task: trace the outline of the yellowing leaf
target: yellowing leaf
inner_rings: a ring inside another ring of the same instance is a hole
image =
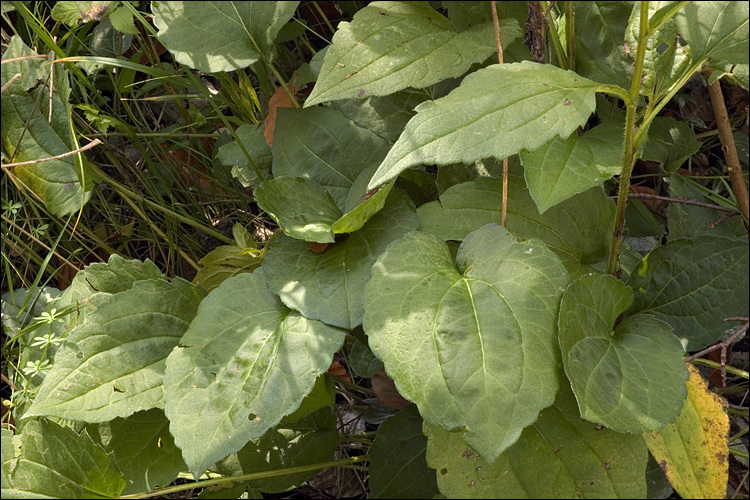
[[[662,468],[673,487],[682,498],[725,498],[728,479],[728,445],[729,419],[723,409],[726,404],[724,400],[708,390],[707,383],[692,364],[688,364],[690,375],[687,385],[688,395],[681,413],[674,424],[669,424],[663,430],[643,435],[650,451]]]

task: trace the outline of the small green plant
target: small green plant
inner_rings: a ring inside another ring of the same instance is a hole
[[[426,2],[371,2],[338,27],[330,45],[301,67],[283,71],[280,43],[298,30],[297,2],[152,2],[153,26],[128,2],[116,2],[108,16],[121,44],[134,20],[185,69],[182,74],[108,57],[72,57],[65,61],[140,72],[197,88],[214,114],[208,120],[196,103],[180,109],[194,128],[221,122],[230,136],[215,154],[279,229],[260,243],[241,225],[234,225],[234,244],[205,253],[194,281],[166,277],[152,261],[112,257],[79,271],[66,291],[46,299],[27,288],[5,296],[4,322],[22,354],[10,369],[18,385],[10,403],[17,430],[3,429],[3,495],[137,497],[197,488],[232,487],[231,495],[275,493],[297,487],[322,468],[367,463],[372,498],[657,497],[674,489],[684,498],[725,496],[731,440],[723,400],[706,392],[703,377],[685,358],[716,343],[725,350],[748,329],[748,189],[736,156],[714,167],[730,178],[731,190],[709,189],[678,170],[702,147],[690,125],[663,112],[688,103],[679,93],[697,72],[715,90],[722,78],[748,89],[748,5],[744,2],[501,2],[495,19],[490,2],[446,2],[442,13]],[[30,187],[53,213],[67,216],[92,197],[93,181],[107,183],[124,196],[137,196],[77,155],[79,134],[72,118],[68,78],[81,68],[55,70],[53,99],[41,84],[47,64],[16,35],[3,58],[23,58],[4,64],[3,153],[12,163],[63,155],[55,160],[12,167],[18,179],[42,178]],[[656,185],[666,184],[672,205],[665,220],[657,220],[630,188],[638,160],[656,164]],[[366,409],[353,414],[373,426],[354,432],[337,430],[336,391],[357,394]],[[277,81],[290,106],[275,109],[274,129],[259,126],[260,101],[244,70],[250,67],[267,102]],[[396,413],[370,396],[387,376],[410,405]],[[334,355],[346,363],[354,381],[328,374]],[[85,10],[68,11],[59,3],[57,20],[76,23]],[[359,451],[363,442],[371,451],[333,460],[337,446]],[[192,70],[215,77],[224,90],[212,92]],[[188,470],[197,483],[166,486]],[[16,216],[10,202],[3,204],[4,217]],[[302,91],[307,80],[316,83],[307,97]],[[50,228],[45,224],[31,230],[38,237]],[[56,452],[62,442],[70,455]]]

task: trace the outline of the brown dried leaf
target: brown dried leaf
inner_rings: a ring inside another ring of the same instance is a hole
[[[372,379],[372,388],[379,401],[386,406],[399,411],[409,404],[409,401],[403,398],[398,392],[392,379],[381,369],[381,370],[376,373]]]
[[[269,101],[268,108],[268,113],[265,120],[265,124],[264,135],[269,146],[273,146],[273,135],[275,127],[275,123],[277,114],[277,108],[282,107],[294,107],[291,99],[288,93],[283,88],[278,87]],[[296,96],[296,90],[292,83],[288,83],[287,85],[292,94]]]

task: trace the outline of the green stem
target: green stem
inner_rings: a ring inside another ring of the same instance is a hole
[[[596,92],[607,93],[613,95],[622,99],[626,107],[633,105],[632,100],[629,94],[623,88],[616,85],[600,85],[596,88]]]
[[[550,10],[550,14],[546,21],[549,28],[548,30],[556,55],[558,59],[558,63],[561,68],[567,68],[568,64],[567,57],[560,41],[555,23]],[[548,7],[548,2],[540,2],[540,7],[546,10]]]
[[[575,72],[575,40],[574,17],[575,14],[574,9],[574,1],[568,1],[565,3],[566,19],[566,32],[567,54],[567,69]]]
[[[695,72],[700,71],[701,67],[706,63],[706,57],[696,62],[685,71],[678,81],[673,84],[669,91],[646,116],[644,120],[636,134],[636,141],[639,145],[644,138],[643,135],[647,133],[650,124],[657,116],[660,111],[688,81],[692,77]]]
[[[739,369],[729,365],[725,365],[724,367],[727,373],[730,373],[741,377],[746,379],[750,378],[750,375],[747,371]],[[713,361],[701,358],[697,358],[690,361],[695,364],[700,364],[716,369],[721,369],[721,364]]]
[[[121,499],[135,499],[156,497],[178,492],[228,483],[238,483],[242,482],[276,477],[305,472],[313,472],[322,469],[332,467],[345,467],[360,462],[369,461],[370,455],[361,455],[327,462],[275,470],[205,480],[163,488],[146,493],[140,493],[120,496]]]
[[[747,433],[750,428],[750,427],[745,427],[745,428],[741,430],[729,438],[728,439],[728,443],[733,443],[733,442],[738,440]]]
[[[617,275],[620,267],[619,262],[621,249],[624,238],[625,211],[627,206],[630,179],[637,155],[638,145],[636,138],[636,121],[637,105],[640,89],[648,38],[648,1],[640,1],[640,21],[638,46],[630,92],[630,102],[626,108],[626,116],[624,150],[622,161],[622,169],[619,181],[619,191],[612,242],[608,259],[607,274]]]

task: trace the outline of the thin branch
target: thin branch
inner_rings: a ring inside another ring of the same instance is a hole
[[[708,89],[711,103],[714,113],[727,168],[731,183],[731,186],[737,200],[738,208],[742,214],[747,228],[747,221],[750,220],[750,197],[745,183],[737,153],[736,147],[731,128],[719,80],[719,78],[707,87]]]
[[[12,58],[4,59],[0,62],[0,64],[5,64],[18,61],[30,59],[47,59],[48,57],[49,56],[38,54],[36,55],[29,55]]]
[[[750,326],[750,321],[746,318],[741,318],[745,320],[745,323],[736,330],[730,337],[723,341],[719,342],[685,358],[686,363],[691,361],[701,356],[720,349],[720,361],[721,387],[726,387],[726,372],[727,352],[738,339],[746,332]],[[740,318],[736,318],[725,318],[725,321],[740,320]]]
[[[723,222],[735,216],[740,214],[739,210],[734,210],[734,211],[727,213],[726,214],[722,216],[709,226],[710,229],[713,229]]]
[[[502,196],[502,211],[501,222],[503,227],[506,227],[507,209],[508,174],[508,160],[507,157],[503,159],[503,173]],[[493,0],[491,3],[491,7],[495,32],[499,64],[503,64],[504,62],[502,43],[496,6],[496,2]]]
[[[738,210],[693,200],[689,199],[685,199],[668,197],[646,193],[628,193],[628,198],[636,198],[651,199],[685,204],[698,206],[717,210],[727,212],[733,215],[738,212]],[[617,194],[611,197],[613,198],[617,198]]]
[[[16,73],[5,85],[4,84],[0,90],[0,93],[5,92],[16,80],[22,76],[20,73]]]
[[[71,151],[58,155],[52,157],[34,160],[29,161],[5,164],[2,165],[2,168],[9,168],[39,163],[63,158],[74,155],[92,148],[102,143],[102,140],[96,139],[85,146],[84,146],[75,150]]]

